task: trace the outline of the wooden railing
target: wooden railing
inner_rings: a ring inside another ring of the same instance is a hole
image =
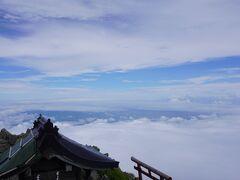
[[[142,180],[142,175],[145,175],[151,179],[156,180],[172,180],[172,177],[169,176],[163,173],[148,165],[133,157],[131,157],[131,160],[137,164],[137,165],[133,167],[138,171],[138,179],[141,180]]]

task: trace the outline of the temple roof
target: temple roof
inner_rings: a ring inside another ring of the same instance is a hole
[[[12,172],[27,168],[33,164],[37,162],[42,158],[50,159],[55,158],[72,165],[80,168],[89,169],[102,169],[118,167],[119,162],[116,161],[101,153],[92,147],[90,146],[80,144],[66,137],[58,132],[58,127],[54,126],[50,119],[47,120],[41,116],[34,122],[33,127],[25,137],[20,139],[12,146],[5,151],[0,155],[0,177]]]

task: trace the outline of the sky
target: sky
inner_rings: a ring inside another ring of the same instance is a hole
[[[224,146],[227,141],[231,141],[229,150],[223,150],[214,160],[219,161],[219,157],[231,152],[240,147],[240,142],[230,136],[239,134],[240,127],[238,121],[240,106],[240,2],[236,0],[203,0],[199,1],[183,0],[123,0],[119,1],[107,0],[98,1],[94,0],[31,0],[0,0],[0,104],[1,126],[10,128],[15,132],[19,132],[30,126],[29,121],[36,116],[26,112],[31,110],[84,111],[100,112],[139,109],[161,111],[170,111],[196,112],[203,115],[209,114],[213,115],[206,119],[204,127],[208,127],[210,119],[220,118],[227,129],[236,129],[232,132],[226,133],[220,128],[217,120],[212,120],[213,132],[205,132],[198,123],[187,127],[183,117],[177,117],[166,124],[161,123],[156,126],[162,130],[166,129],[164,137],[168,137],[172,132],[175,140],[179,131],[189,131],[195,126],[189,135],[192,139],[186,139],[189,146],[202,135],[216,141],[216,146],[212,146],[210,141],[201,141],[215,149]],[[114,129],[118,127],[132,129],[132,123],[110,125],[104,121],[106,126],[103,137],[107,134],[109,126]],[[140,132],[146,126],[143,136],[150,137],[149,132],[152,126],[145,122],[137,126]],[[216,139],[215,131],[222,135],[226,135],[225,140]],[[179,179],[183,179],[176,167],[168,170],[175,172]],[[154,158],[149,158],[143,153],[138,153],[142,158],[154,162]],[[187,149],[180,149],[184,144],[178,142],[175,148],[179,148],[183,153]],[[94,123],[92,129],[88,131],[94,133],[98,125]],[[128,134],[130,140],[134,141],[137,136]],[[228,167],[221,166],[213,172],[220,171]],[[180,142],[188,135],[183,133]],[[228,161],[237,165],[233,158]],[[179,118],[183,125],[176,128],[179,123]],[[14,128],[13,124],[19,124],[18,129]],[[189,179],[197,179],[193,174]],[[73,136],[70,131],[65,133]],[[154,127],[152,132],[158,132]],[[107,146],[104,141],[103,149]],[[195,152],[194,148],[188,152]],[[113,154],[117,156],[113,149]]]
[[[222,0],[206,0],[195,2],[187,0],[175,1],[153,0],[149,2],[144,0],[122,1],[105,0],[100,2],[79,0],[61,1],[57,0],[32,1],[0,0],[0,93],[1,103],[5,105],[21,104],[25,108],[30,108],[28,104],[46,104],[50,108],[52,103],[57,104],[64,101],[67,107],[57,107],[63,110],[72,105],[71,109],[81,110],[80,106],[89,107],[86,109],[101,110],[104,106],[108,109],[135,108],[153,108],[157,109],[168,108],[176,109],[181,108],[189,109],[194,107],[203,110],[207,104],[213,109],[220,109],[224,106],[231,106],[236,107],[239,97],[238,91],[240,74],[240,64],[239,60],[240,54],[239,46],[240,38],[239,2],[235,0],[228,1]]]

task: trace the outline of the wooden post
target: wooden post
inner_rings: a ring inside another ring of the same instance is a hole
[[[138,163],[137,165],[138,169],[138,174],[139,180],[143,180],[142,179],[141,167]]]

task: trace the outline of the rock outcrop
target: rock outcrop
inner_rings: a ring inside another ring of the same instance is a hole
[[[0,153],[1,153],[11,146],[14,145],[19,138],[24,137],[24,135],[27,133],[23,133],[19,135],[16,135],[12,134],[4,128],[2,130],[1,128],[0,135]],[[29,131],[28,129],[27,132]]]

